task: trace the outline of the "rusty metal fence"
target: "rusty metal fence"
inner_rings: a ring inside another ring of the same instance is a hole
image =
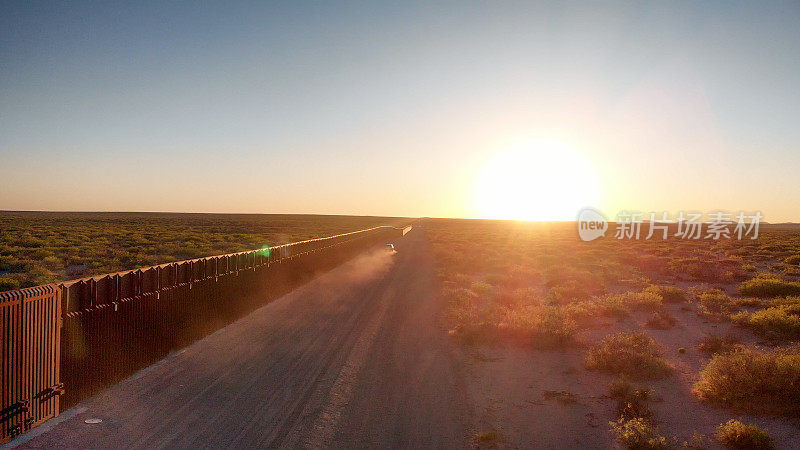
[[[377,227],[366,230],[263,249],[183,261],[32,288],[0,293],[2,372],[2,416],[0,420],[0,442],[4,442],[55,415],[101,389],[166,356],[169,352],[183,347],[292,289],[318,272],[329,269],[368,247],[387,239],[403,236],[409,230],[390,227]]]
[[[24,432],[59,413],[59,394],[64,391],[59,383],[59,364],[60,292],[55,286],[50,285],[0,293],[0,323],[2,338],[0,349],[2,356],[2,394],[2,413],[0,417],[0,443]]]

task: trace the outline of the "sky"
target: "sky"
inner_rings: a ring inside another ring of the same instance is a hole
[[[154,211],[340,214],[573,220],[582,206],[594,206],[611,217],[619,211],[760,211],[767,221],[800,221],[800,2],[552,2],[140,2],[3,2],[0,6],[0,210]]]

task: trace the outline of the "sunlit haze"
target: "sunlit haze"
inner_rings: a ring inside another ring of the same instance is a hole
[[[800,5],[796,3],[669,2],[537,4],[532,2],[387,3],[175,3],[67,3],[50,5],[22,2],[0,6],[0,210],[168,211],[337,214],[571,220],[584,205],[605,211],[760,210],[769,222],[800,220],[800,125]]]

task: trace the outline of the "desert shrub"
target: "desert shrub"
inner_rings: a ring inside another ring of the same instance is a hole
[[[664,302],[669,303],[682,303],[687,301],[687,291],[675,286],[655,285],[650,285],[645,290],[645,292],[651,292],[660,295]]]
[[[638,255],[638,257],[623,261],[643,271],[660,273],[665,272],[668,265],[668,259],[666,258],[654,255]]]
[[[591,295],[591,291],[587,287],[580,285],[574,281],[570,280],[561,284],[556,285],[550,288],[547,295],[548,299],[557,303],[567,303],[571,301],[588,297]]]
[[[535,289],[529,288],[522,288],[510,289],[504,286],[497,294],[495,300],[502,306],[510,308],[519,308],[529,306],[537,306],[541,305],[543,300]]]
[[[15,272],[23,268],[25,265],[23,261],[10,255],[5,256],[0,256],[0,271],[4,271]]]
[[[577,331],[577,325],[563,313],[562,309],[555,307],[548,307],[543,310],[539,317],[538,326],[536,332],[537,337],[547,343],[563,344],[571,340]]]
[[[742,312],[732,316],[731,319],[736,323],[751,329],[758,335],[771,339],[796,339],[800,338],[800,316],[793,313],[790,306],[778,306],[764,309],[750,313],[746,312]]]
[[[653,415],[649,408],[648,403],[652,396],[651,389],[638,387],[623,377],[610,382],[610,397],[618,400],[617,409],[617,415],[621,418],[629,419],[636,418],[641,418],[650,419]]]
[[[788,264],[796,265],[800,264],[800,254],[797,254],[790,256],[785,259],[784,262]]]
[[[687,441],[684,441],[676,448],[685,449],[704,450],[709,448],[709,440],[706,435],[702,434],[695,430],[693,433],[691,438]]]
[[[511,288],[523,288],[530,287],[531,284],[540,280],[542,275],[536,270],[521,264],[516,264],[508,272],[502,275],[502,276],[495,284]]]
[[[42,259],[41,264],[49,270],[53,270],[54,271],[59,270],[63,268],[63,261],[58,258],[54,256],[47,256]]]
[[[642,310],[657,311],[662,307],[661,296],[650,291],[635,292],[631,291],[617,294],[609,294],[601,296],[592,297],[591,299],[569,302],[561,306],[561,310],[569,317],[575,321],[581,323],[586,323],[588,319],[594,318],[599,315],[623,318],[629,316],[633,311]]]
[[[500,438],[500,434],[496,431],[492,430],[490,431],[484,432],[476,434],[476,440],[480,442],[484,442],[485,443],[498,441]]]
[[[715,354],[700,374],[700,380],[694,385],[694,392],[701,398],[717,404],[738,408],[749,412],[796,413],[800,412],[800,347],[765,351],[741,348],[726,354]]]
[[[598,306],[595,302],[588,300],[586,301],[572,302],[562,306],[561,309],[567,317],[573,321],[582,325],[587,325],[599,314],[600,314]]]
[[[610,394],[611,398],[626,398],[632,394],[636,390],[636,386],[632,382],[627,379],[623,377],[624,378],[616,378],[612,380],[609,386]]]
[[[635,418],[629,419],[621,418],[617,421],[609,423],[615,433],[617,440],[624,446],[629,449],[665,449],[669,448],[667,438],[659,434],[658,430],[647,420],[643,418]]]
[[[10,275],[0,275],[0,292],[19,289],[22,286],[18,278]]]
[[[700,302],[702,311],[708,314],[726,314],[734,309],[733,301],[729,296],[719,289],[711,289],[699,295],[698,300]]]
[[[531,308],[519,310],[505,310],[505,317],[498,322],[495,326],[498,335],[504,335],[530,345],[545,346],[562,345],[571,341],[577,331],[577,324],[558,307],[554,306],[549,306],[541,308]]]
[[[774,297],[781,296],[800,295],[800,282],[786,281],[776,277],[765,277],[761,276],[748,280],[740,284],[738,288],[739,293],[743,295],[759,297]]]
[[[757,270],[757,268],[754,264],[746,263],[741,265],[741,270],[745,272],[753,272]]]
[[[656,379],[666,377],[672,370],[671,365],[661,357],[661,354],[652,338],[640,332],[632,333],[619,333],[607,336],[597,345],[591,348],[584,364],[588,369],[605,371],[635,379]]]
[[[774,445],[770,436],[758,427],[754,425],[747,425],[737,420],[731,419],[727,423],[719,425],[716,430],[717,439],[724,445],[730,448],[739,449],[773,449]]]
[[[662,306],[662,298],[660,294],[645,290],[646,291],[636,292],[631,291],[618,294],[611,294],[596,299],[601,313],[608,315],[619,317],[627,317],[634,310],[640,310],[651,311],[660,309]]]
[[[488,301],[486,297],[481,296],[469,288],[458,287],[460,288],[444,288],[442,295],[446,300],[448,305],[447,312],[452,328],[451,332],[468,341],[475,342],[489,338],[487,334],[497,321],[500,308]]]
[[[550,400],[554,400],[560,403],[565,405],[578,403],[579,399],[578,395],[567,391],[545,391],[543,395],[545,399]]]
[[[752,297],[746,297],[742,298],[732,298],[731,303],[736,306],[743,307],[763,307],[768,305],[770,301],[764,299]]]
[[[793,277],[797,277],[800,276],[800,267],[796,265],[787,265],[787,266],[783,268],[782,273],[787,276]]]
[[[738,262],[731,260],[710,261],[708,256],[701,257],[679,258],[671,260],[668,265],[670,271],[677,276],[684,276],[690,280],[696,281],[719,282],[731,282],[740,279],[744,276],[744,272]]]
[[[788,313],[798,315],[800,315],[800,297],[796,296],[782,298],[772,299],[769,304],[776,307],[784,307]]]
[[[474,281],[469,285],[470,290],[479,296],[488,297],[493,293],[494,289],[493,285],[484,281]]]
[[[600,314],[605,316],[609,316],[622,318],[630,316],[631,312],[631,308],[625,302],[623,297],[619,295],[608,295],[610,296],[596,297],[586,305],[587,310],[590,310],[594,313]]]
[[[698,350],[708,355],[719,353],[722,354],[731,352],[737,349],[740,344],[740,340],[733,335],[721,336],[707,334],[700,342],[698,345]]]
[[[602,279],[599,275],[588,270],[562,264],[554,266],[547,267],[543,274],[546,281],[546,286],[551,287],[561,285],[565,285],[573,283],[593,294],[603,293],[604,289],[604,284]]]

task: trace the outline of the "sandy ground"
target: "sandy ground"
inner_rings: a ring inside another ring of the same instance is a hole
[[[683,311],[680,305],[666,305],[670,312],[679,321],[675,327],[667,330],[656,330],[645,327],[646,315],[638,315],[622,321],[608,319],[604,325],[580,333],[578,345],[564,349],[543,350],[510,347],[482,346],[464,349],[464,364],[469,396],[475,414],[477,429],[480,433],[497,432],[498,439],[481,443],[483,447],[520,448],[615,448],[614,436],[608,422],[615,419],[616,401],[608,397],[610,384],[614,376],[585,370],[583,362],[590,345],[608,334],[624,331],[644,330],[661,346],[665,358],[675,367],[674,374],[662,380],[641,382],[653,389],[655,396],[650,406],[661,435],[678,438],[678,443],[690,440],[695,431],[709,437],[713,436],[716,426],[733,418],[760,426],[774,438],[778,449],[800,449],[800,423],[797,419],[750,416],[710,406],[691,394],[692,386],[698,379],[699,372],[710,358],[696,349],[705,333],[737,335],[744,343],[759,343],[752,334],[729,323],[713,323],[705,321],[692,309]],[[548,393],[567,392],[576,396],[576,403],[561,403]],[[707,448],[721,448],[712,441],[705,441]],[[678,352],[681,347],[686,349],[685,353]]]
[[[619,322],[610,318],[605,325],[582,332],[579,345],[565,349],[543,350],[497,346],[461,347],[450,340],[440,321],[442,304],[437,300],[432,255],[423,229],[417,228],[396,243],[396,255],[381,248],[355,259],[84,402],[11,444],[23,447],[121,448],[215,447],[348,448],[458,448],[481,447],[522,448],[612,448],[615,444],[608,422],[614,419],[616,402],[607,397],[611,376],[588,371],[582,365],[589,344],[612,332],[644,328],[645,317],[635,317]],[[694,431],[711,435],[715,426],[733,417],[761,425],[776,439],[780,448],[800,448],[800,431],[796,420],[748,417],[707,406],[691,395],[691,386],[708,358],[695,348],[706,332],[725,333],[731,325],[706,323],[694,311],[669,306],[679,325],[669,330],[646,330],[657,340],[677,371],[669,379],[651,383],[658,399],[650,405],[663,434],[688,439]],[[576,402],[561,403],[551,393],[574,393]],[[746,342],[756,342],[750,334],[734,329]],[[87,418],[102,418],[100,424],[85,424]]]

